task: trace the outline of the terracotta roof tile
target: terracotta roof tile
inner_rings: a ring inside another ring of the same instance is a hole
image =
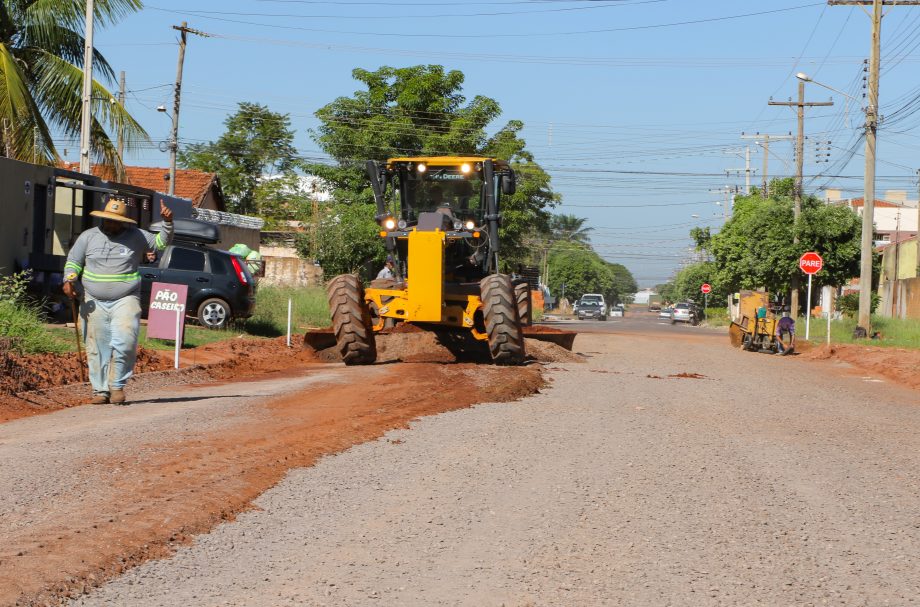
[[[875,207],[884,208],[895,208],[903,206],[883,200],[875,199],[874,203]],[[855,207],[860,207],[864,206],[864,198],[860,197],[861,198],[854,198],[849,201],[850,206]]]

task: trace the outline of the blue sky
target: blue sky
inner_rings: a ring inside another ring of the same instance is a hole
[[[448,3],[425,0],[372,1],[340,0],[150,0],[143,11],[97,34],[97,46],[117,70],[127,71],[128,105],[156,142],[127,160],[130,164],[166,165],[167,157],[156,146],[168,136],[169,120],[154,109],[162,103],[170,107],[178,47],[172,25],[185,21],[213,37],[190,37],[185,66],[180,142],[214,140],[222,133],[222,122],[240,100],[258,102],[291,115],[301,154],[316,157],[320,152],[307,131],[317,124],[312,112],[340,95],[351,95],[358,87],[350,75],[351,69],[435,63],[464,71],[466,96],[487,95],[501,102],[504,120],[522,119],[529,147],[550,174],[564,201],[559,211],[586,217],[594,229],[593,242],[604,258],[626,264],[643,286],[665,281],[686,258],[687,232],[694,225],[721,226],[723,194],[712,190],[743,184],[743,176],[725,176],[725,170],[744,168],[744,146],[750,145],[755,184],[760,181],[761,149],[740,137],[742,132],[784,134],[796,129],[792,109],[766,106],[770,96],[782,101],[796,94],[797,70],[861,99],[863,59],[868,56],[869,20],[861,9],[805,0],[609,0],[503,0]],[[916,199],[916,172],[920,162],[920,90],[920,8],[893,7],[883,22],[881,113],[901,118],[880,130],[877,190],[908,189]],[[806,191],[839,185],[861,196],[862,181],[861,104],[810,83],[805,96],[818,102],[834,98],[835,107],[809,109],[806,121]],[[789,175],[793,161],[790,142],[771,145],[770,175]],[[815,156],[829,153],[828,162],[814,163]],[[74,160],[77,145],[64,146]]]

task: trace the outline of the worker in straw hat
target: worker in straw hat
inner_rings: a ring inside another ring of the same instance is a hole
[[[122,200],[110,198],[103,211],[92,211],[91,215],[102,218],[101,226],[92,228],[80,234],[70,250],[66,263],[63,290],[68,297],[78,297],[77,281],[81,281],[85,297],[80,307],[90,378],[93,390],[92,404],[125,404],[124,388],[134,369],[141,313],[139,266],[149,250],[162,251],[171,242],[173,233],[172,211],[161,202],[160,211],[164,226],[156,235],[136,227],[136,221],[129,217],[128,208]]]

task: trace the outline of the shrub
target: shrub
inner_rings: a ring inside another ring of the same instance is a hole
[[[838,298],[837,307],[846,317],[856,317],[859,307],[859,293],[849,293]],[[871,295],[871,313],[875,312],[880,302],[880,298],[878,294],[874,292]]]
[[[46,330],[39,312],[26,304],[18,304],[8,299],[0,299],[0,349],[8,348],[21,354],[40,353],[60,353],[66,350],[65,346]]]

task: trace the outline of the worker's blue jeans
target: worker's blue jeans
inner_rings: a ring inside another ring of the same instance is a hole
[[[111,389],[122,390],[131,376],[136,361],[141,312],[140,298],[134,294],[114,301],[97,301],[87,294],[80,309],[85,341],[90,380],[94,394],[108,395]]]

